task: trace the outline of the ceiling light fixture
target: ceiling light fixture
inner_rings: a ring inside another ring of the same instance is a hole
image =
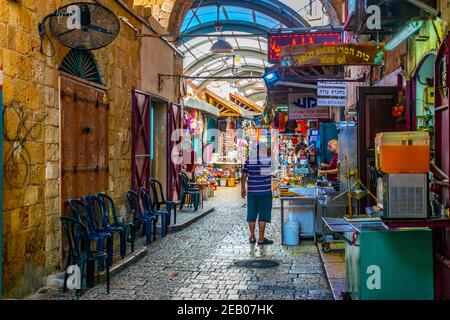
[[[407,39],[418,31],[423,26],[424,22],[423,20],[420,20],[416,21],[412,21],[408,22],[406,26],[390,40],[388,42],[385,47],[386,52],[387,51],[391,51],[395,49],[402,43]]]
[[[224,39],[226,38],[222,35],[219,35],[216,42],[213,44],[210,50],[213,54],[230,54],[234,52],[234,50],[231,44]],[[220,6],[218,6],[217,13],[217,20],[215,24],[215,26],[216,32],[221,33],[223,29],[223,25],[220,21]]]

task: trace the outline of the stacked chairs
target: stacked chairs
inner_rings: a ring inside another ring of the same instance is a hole
[[[109,291],[109,269],[113,262],[113,253],[114,247],[113,243],[114,235],[118,233],[120,240],[120,255],[122,259],[125,256],[127,243],[131,243],[131,251],[134,251],[135,228],[133,222],[129,222],[121,223],[117,216],[113,199],[104,193],[99,193],[96,195],[85,196],[80,199],[74,199],[66,201],[73,217],[64,217],[60,219],[67,238],[69,246],[69,252],[68,256],[63,290],[66,291],[68,278],[67,269],[70,265],[77,264],[80,268],[81,274],[86,280],[86,284],[89,288],[94,286],[95,263],[97,260],[98,271],[102,271],[106,270],[108,293]],[[95,243],[96,250],[91,250],[92,243]],[[81,295],[82,289],[77,291],[77,296]]]
[[[112,222],[111,226],[121,228],[125,231],[125,235],[126,243],[130,243],[131,247],[131,252],[134,252],[134,242],[135,238],[134,225],[133,221],[124,222],[120,222],[117,216],[117,214],[113,199],[109,196],[104,193],[98,193],[97,195],[103,202],[106,209],[106,213],[108,218],[108,221]],[[125,249],[121,255],[123,256],[126,254]]]
[[[161,182],[156,179],[150,178],[149,182],[154,198],[153,204],[155,205],[153,209],[159,211],[164,207],[168,213],[168,218],[167,224],[170,225],[171,223],[171,213],[173,210],[174,217],[173,224],[176,225],[177,211],[177,206],[179,203],[178,201],[166,200]]]
[[[192,187],[192,186],[187,175],[182,172],[178,175],[180,176],[181,186],[182,188],[180,206],[180,210],[182,210],[183,206],[186,204],[190,205],[192,201],[192,203],[194,207],[194,211],[197,211],[199,206],[200,200],[200,190],[197,188]],[[191,202],[186,201],[190,198]]]
[[[170,202],[164,201],[166,205],[165,211],[162,207],[162,201],[158,201],[153,190],[149,193],[148,189],[141,187],[138,192],[131,190],[126,191],[126,196],[129,205],[130,215],[134,217],[135,225],[133,232],[135,233],[140,225],[143,225],[143,234],[146,238],[145,244],[150,244],[151,242],[156,240],[158,221],[161,221],[161,236],[164,237],[168,234],[168,225],[170,225],[170,220],[171,210],[166,210],[168,205],[170,209]]]
[[[129,189],[126,193],[126,197],[129,204],[130,214],[133,218],[134,225],[133,232],[133,236],[135,239],[135,233],[138,228],[141,224],[145,225],[143,229],[146,237],[145,244],[150,244],[152,241],[152,231],[155,224],[156,216],[151,215],[147,215],[142,208],[141,200],[139,194]]]
[[[154,228],[153,233],[154,240],[156,240],[156,228],[159,218],[161,218],[161,233],[162,237],[165,237],[167,233],[167,228],[168,226],[166,221],[170,219],[170,215],[168,211],[160,210],[155,210],[155,205],[153,201],[152,197],[150,193],[147,189],[142,187],[140,190],[141,197],[145,214],[145,215],[150,216],[154,216],[155,218],[153,225]]]
[[[120,238],[120,253],[122,260],[126,253],[126,229],[119,226],[112,226],[109,220],[108,215],[105,204],[101,198],[95,195],[96,196],[88,196],[82,197],[87,206],[89,213],[93,220],[95,229],[98,231],[105,232],[111,234],[111,242],[113,244],[114,234],[118,234]],[[111,250],[109,260],[111,265],[113,258]]]
[[[89,244],[91,240],[90,239],[88,230],[83,223],[73,218],[65,217],[61,217],[61,222],[69,244],[69,250],[65,273],[63,291],[67,291],[67,283],[69,276],[68,271],[69,265],[77,265],[80,269],[80,276],[81,276],[79,289],[76,289],[77,298],[81,296],[83,289],[83,279],[86,278],[87,287],[92,287],[94,280],[94,270],[96,261],[100,262],[101,260],[106,266],[106,276],[107,292],[109,295],[110,289],[110,278],[109,261],[108,253],[104,251],[92,251]],[[83,275],[86,267],[86,276]],[[111,237],[109,237],[107,241],[110,241]]]
[[[96,251],[105,251],[105,242],[107,242],[106,250],[108,254],[108,265],[112,265],[112,259],[113,247],[111,239],[112,237],[111,233],[103,231],[98,223],[98,219],[92,216],[87,203],[83,200],[69,200],[68,203],[71,210],[73,218],[82,224],[86,227],[89,242],[84,244],[85,247],[90,247],[91,242],[96,242]],[[104,266],[103,261],[99,261],[98,268],[99,271],[104,271]],[[81,241],[84,239],[77,239]]]

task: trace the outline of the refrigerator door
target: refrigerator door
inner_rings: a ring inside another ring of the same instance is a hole
[[[339,169],[340,175],[340,189],[343,193],[343,191],[347,190],[347,179],[345,178],[346,164],[346,158],[347,158],[349,169],[352,170],[356,169],[358,165],[357,158],[357,128],[356,123],[352,122],[341,122],[337,124],[338,131],[339,151],[339,159],[340,165]]]

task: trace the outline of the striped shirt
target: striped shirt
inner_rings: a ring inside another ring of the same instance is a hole
[[[270,159],[261,162],[259,159],[257,161],[252,159],[252,160],[247,159],[243,167],[242,172],[248,174],[247,184],[248,186],[248,193],[256,195],[265,195],[272,194],[272,182],[271,167],[271,163]]]

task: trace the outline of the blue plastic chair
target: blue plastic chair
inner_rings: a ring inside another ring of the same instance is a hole
[[[80,268],[81,278],[81,285],[79,289],[76,289],[77,298],[81,296],[83,289],[83,278],[86,278],[86,282],[88,287],[92,287],[94,283],[94,275],[95,261],[106,263],[106,272],[107,292],[109,295],[110,289],[110,273],[108,261],[108,252],[102,251],[92,251],[89,245],[85,245],[90,242],[89,237],[89,233],[86,227],[79,221],[74,218],[62,217],[60,219],[67,238],[68,239],[69,249],[64,278],[63,291],[67,291],[67,282],[69,274],[67,272],[69,265],[76,265]],[[84,275],[86,267],[86,277]],[[107,241],[111,241],[109,237]]]
[[[156,217],[153,224],[153,237],[156,241],[156,228],[159,216],[161,219],[161,237],[165,237],[167,233],[167,221],[170,216],[168,211],[158,210],[154,210],[154,205],[153,200],[149,192],[146,188],[142,187],[141,186],[140,190],[144,211],[146,215]]]
[[[156,219],[156,216],[149,216],[143,213],[141,206],[141,202],[138,194],[131,190],[126,191],[126,197],[129,203],[130,215],[133,216],[134,227],[133,232],[135,238],[135,233],[138,227],[138,225],[142,223],[144,225],[145,235],[146,237],[145,244],[150,244],[152,241],[152,228],[153,224]]]
[[[169,213],[169,218],[166,224],[171,225],[171,213],[173,209],[174,219],[173,224],[176,225],[177,207],[179,201],[166,200],[161,182],[153,178],[149,179],[150,186],[154,196],[154,202],[153,200],[154,207],[153,209],[158,211],[162,209],[163,205]]]
[[[133,233],[134,225],[132,221],[131,221],[121,223],[117,217],[117,213],[113,199],[109,196],[104,193],[98,193],[97,195],[103,202],[106,208],[107,215],[108,217],[108,221],[113,221],[112,226],[115,227],[120,227],[125,230],[127,243],[130,243],[131,247],[131,252],[134,252],[134,231]],[[131,216],[131,220],[134,218]]]
[[[200,192],[198,188],[194,188],[190,186],[189,180],[187,176],[185,174],[181,173],[179,174],[180,178],[182,190],[181,194],[180,209],[181,211],[186,201],[187,196],[191,196],[194,208],[194,211],[197,211],[199,206],[200,200]]]
[[[83,200],[69,200],[68,204],[71,209],[73,218],[78,221],[82,224],[87,227],[88,237],[89,243],[84,244],[87,248],[93,240],[96,242],[97,251],[105,251],[105,241],[107,242],[108,260],[108,265],[112,265],[112,259],[111,259],[113,252],[113,245],[112,241],[107,240],[113,237],[112,236],[111,233],[103,231],[97,224],[91,215],[87,203]],[[103,261],[99,261],[98,268],[99,271],[104,271],[104,266]]]
[[[89,212],[91,216],[95,221],[96,225],[99,229],[98,230],[112,234],[111,242],[114,242],[114,234],[118,234],[120,238],[120,253],[122,260],[126,253],[126,229],[120,226],[112,226],[109,220],[108,213],[105,205],[101,198],[93,195],[94,196],[86,196],[82,199],[87,203]],[[109,261],[113,260],[112,254]]]

